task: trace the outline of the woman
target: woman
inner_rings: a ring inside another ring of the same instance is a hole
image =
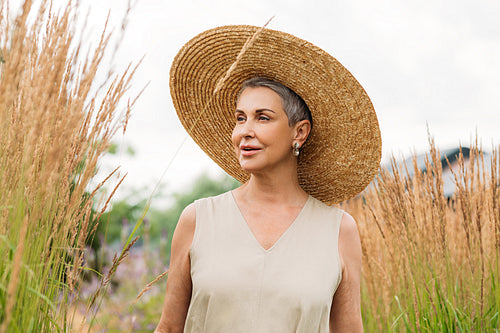
[[[199,200],[187,207],[182,214],[173,237],[170,269],[163,312],[156,332],[362,332],[360,304],[361,248],[355,221],[348,214],[328,204],[342,201],[358,193],[367,185],[377,170],[380,159],[380,135],[373,107],[361,86],[335,59],[311,44],[285,33],[246,26],[228,26],[207,31],[187,43],[175,58],[171,73],[171,94],[181,122],[203,150],[228,172],[243,183],[238,189],[215,197]]]

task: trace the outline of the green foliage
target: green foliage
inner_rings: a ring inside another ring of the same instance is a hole
[[[168,234],[168,244],[170,244],[175,227],[180,216],[185,207],[194,202],[195,200],[206,197],[213,196],[229,191],[239,186],[239,182],[228,176],[225,176],[219,179],[214,179],[205,174],[202,174],[194,181],[192,186],[187,191],[175,193],[171,196],[174,200],[173,205],[168,209],[164,211],[152,209],[147,215],[151,222],[151,231],[152,239],[157,239],[161,236],[163,230],[163,235]],[[167,248],[168,253],[171,251]]]
[[[150,208],[146,216],[146,226],[142,225],[137,234],[142,241],[146,230],[149,238],[153,243],[158,244],[163,236],[163,241],[170,244],[175,227],[180,216],[185,207],[196,200],[200,198],[217,195],[235,188],[240,184],[235,180],[227,176],[218,179],[209,177],[207,174],[201,174],[186,191],[175,193],[171,195],[172,202],[171,206],[166,209]],[[99,239],[105,239],[106,243],[114,243],[122,240],[124,232],[128,234],[132,230],[124,230],[124,227],[132,227],[141,216],[143,209],[146,204],[146,199],[123,199],[113,203],[110,210],[101,216],[97,230],[97,234],[93,241],[93,247],[97,248],[102,245]],[[136,198],[137,193],[129,197]],[[168,254],[170,249],[165,249]]]
[[[126,153],[130,156],[135,156],[136,152],[134,148],[130,145],[128,145],[126,149]]]
[[[117,154],[118,150],[118,145],[116,143],[112,143],[109,145],[108,152],[108,153],[113,155],[116,154]]]
[[[108,149],[108,153],[112,155],[115,155],[120,153],[120,145],[114,142],[113,142],[109,145]],[[124,151],[127,155],[132,156],[134,156],[136,152],[134,148],[130,145],[126,145]]]
[[[100,242],[101,237],[105,237],[105,241],[108,243],[114,243],[120,241],[123,235],[124,230],[124,226],[127,226],[136,221],[140,216],[146,200],[142,200],[138,202],[131,204],[126,199],[122,199],[113,203],[110,211],[106,212],[101,216],[97,229],[97,237],[94,238],[94,242]]]

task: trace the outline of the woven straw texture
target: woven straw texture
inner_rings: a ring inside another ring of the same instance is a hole
[[[306,192],[327,204],[339,203],[356,195],[369,184],[378,170],[381,156],[381,139],[377,118],[372,104],[367,94],[351,73],[330,55],[312,44],[287,33],[251,26],[239,26],[220,27],[203,32],[184,45],[175,58],[170,71],[170,90],[175,108],[181,122],[195,142],[225,171],[242,183],[248,180],[249,174],[240,169],[231,141],[237,95],[244,80],[257,76],[265,77],[281,83],[290,88],[303,98],[310,109],[313,119],[313,129],[306,143],[301,149],[298,168],[299,183]]]

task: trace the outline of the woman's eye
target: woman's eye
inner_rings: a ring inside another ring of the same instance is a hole
[[[236,119],[236,121],[240,122],[245,120],[246,119],[242,116],[237,116]]]
[[[262,114],[259,118],[259,120],[270,120],[270,118],[266,116],[262,116]]]

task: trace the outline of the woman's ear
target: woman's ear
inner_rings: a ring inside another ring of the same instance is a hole
[[[302,120],[298,122],[297,122],[294,127],[295,129],[294,134],[294,138],[293,136],[294,141],[299,143],[300,147],[304,144],[310,133],[311,129],[311,122],[308,120]]]

